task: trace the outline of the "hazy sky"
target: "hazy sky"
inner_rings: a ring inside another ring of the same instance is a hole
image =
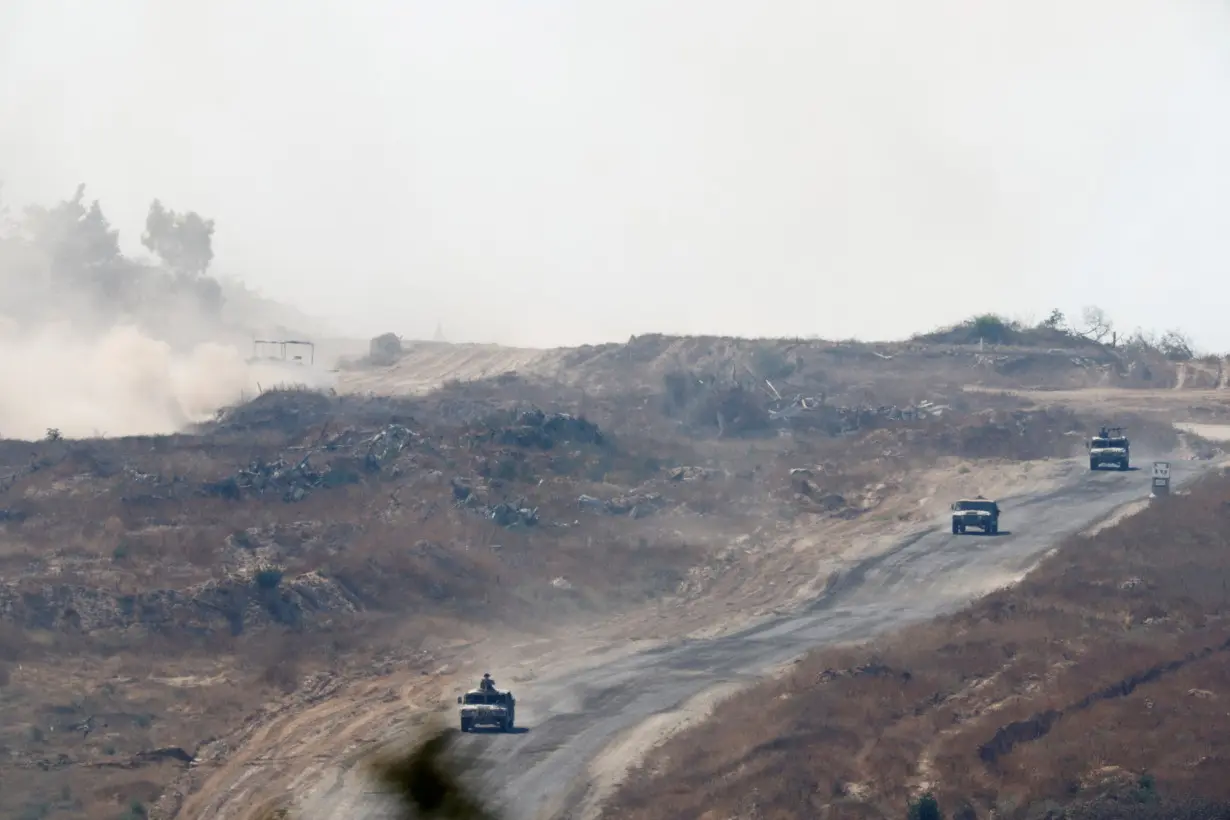
[[[1230,6],[1192,0],[604,0],[77,0],[3,0],[0,4],[0,178],[10,205],[65,197],[85,181],[134,252],[150,199],[217,219],[216,268],[353,332],[430,334],[439,319],[450,338],[544,344],[611,340],[646,331],[893,338],[986,310],[1034,318],[1096,302],[1124,326],[1185,327],[1202,346],[1230,351],[1230,206]]]

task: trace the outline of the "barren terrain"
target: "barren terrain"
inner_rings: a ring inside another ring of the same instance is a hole
[[[1082,343],[1072,350],[966,345],[948,338],[881,345],[652,337],[592,348],[536,351],[420,343],[390,366],[351,365],[337,374],[337,391],[272,390],[178,436],[0,442],[0,726],[0,813],[31,817],[247,817],[286,804],[323,818],[359,786],[346,772],[370,749],[438,713],[448,717],[452,695],[484,670],[524,692],[526,734],[491,739],[492,787],[516,785],[515,816],[528,817],[548,792],[592,807],[674,718],[653,717],[686,702],[697,717],[723,675],[747,681],[784,657],[837,635],[851,637],[946,608],[1021,574],[1058,534],[1138,497],[1143,473],[1103,474],[1066,509],[1063,489],[1087,482],[1076,456],[1106,408],[1006,390],[1139,383],[1141,358]],[[1043,504],[1044,527],[1001,537],[975,560],[957,543],[910,540],[936,523],[952,498],[977,493]],[[1170,424],[1202,418],[1179,404],[1113,415],[1132,430],[1137,463],[1158,453],[1206,466],[1219,448]],[[935,601],[840,625],[829,609],[848,596],[916,594],[958,565],[971,575],[935,590]],[[850,581],[891,556],[907,563],[886,587]],[[610,694],[601,710],[580,706],[593,692],[576,688],[577,674],[591,674]],[[569,792],[571,776],[596,778],[597,793]],[[1166,363],[1150,360],[1153,381],[1169,379]],[[645,701],[626,701],[642,685],[655,693]]]
[[[908,799],[933,790],[944,810],[972,816],[1035,817],[1069,804],[1112,797],[1123,802],[1114,816],[1132,816],[1134,802],[1149,803],[1158,794],[1230,801],[1226,778],[1227,734],[1225,651],[1230,644],[1224,627],[1227,583],[1225,509],[1230,493],[1230,477],[1218,470],[1182,494],[1133,505],[1113,520],[1068,539],[1020,585],[991,595],[959,613],[865,645],[820,651],[794,663],[775,679],[734,695],[716,707],[719,716],[669,740],[653,751],[604,812],[610,818],[755,816],[764,818],[901,816]],[[935,605],[936,588],[913,584],[902,596]]]
[[[953,536],[940,527],[913,534],[874,556],[844,563],[824,592],[798,611],[765,619],[719,638],[697,638],[648,648],[635,654],[576,664],[516,684],[527,704],[524,734],[468,737],[465,749],[478,753],[484,780],[505,818],[520,820],[573,814],[602,799],[626,766],[659,737],[695,716],[730,688],[756,679],[813,646],[856,640],[937,614],[1019,579],[1061,534],[1149,494],[1148,487],[1131,474],[1102,474],[1091,482],[1074,462],[1067,480],[1054,490],[1005,498],[1011,530],[997,537]],[[396,817],[380,810],[357,777],[350,785],[340,776],[324,778],[309,803],[311,817]],[[705,804],[700,799],[681,810],[659,816],[698,816]],[[1179,479],[1196,474],[1202,465],[1175,464]],[[719,726],[728,724],[725,706],[718,708]]]

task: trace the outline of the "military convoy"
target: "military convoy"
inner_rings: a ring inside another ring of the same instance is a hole
[[[970,528],[977,529],[986,534],[998,534],[1000,510],[997,502],[979,495],[973,498],[961,499],[951,505],[951,526],[953,535],[963,534]],[[1130,441],[1123,428],[1103,426],[1087,443],[1091,470],[1098,470],[1109,465],[1125,472],[1130,468]],[[1169,492],[1170,477],[1169,462],[1154,462],[1153,496],[1163,495]]]
[[[964,534],[969,527],[981,530],[985,534],[998,535],[1000,510],[996,501],[987,499],[980,495],[970,499],[963,499],[951,504],[952,516],[951,522],[953,534]]]
[[[461,732],[469,732],[482,727],[494,728],[499,731],[506,732],[511,731],[515,725],[515,711],[516,701],[511,691],[497,689],[489,673],[485,673],[477,688],[473,689],[458,697]]]
[[[1120,470],[1128,470],[1130,465],[1130,442],[1121,427],[1102,427],[1097,435],[1091,438],[1088,444],[1090,463],[1090,470],[1097,470],[1107,465],[1116,467]]]

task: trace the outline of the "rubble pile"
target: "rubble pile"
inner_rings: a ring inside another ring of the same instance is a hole
[[[669,480],[675,482],[703,481],[708,480],[714,475],[714,471],[704,468],[696,466],[682,466],[672,469],[668,475]]]
[[[769,415],[774,422],[805,423],[811,421],[809,414],[813,416],[817,426],[826,427],[831,434],[839,435],[851,433],[874,426],[883,421],[910,422],[941,416],[951,408],[947,405],[939,405],[929,401],[923,401],[903,407],[895,405],[879,405],[831,406],[826,404],[823,396],[818,397],[797,395],[788,401],[779,399],[771,403]]]
[[[559,443],[604,445],[607,439],[597,425],[583,418],[564,413],[546,413],[540,409],[536,408],[516,413],[501,413],[490,416],[480,423],[481,429],[471,435],[473,444],[496,442],[509,446],[549,450]]]
[[[262,495],[268,492],[280,493],[284,501],[294,502],[303,500],[311,490],[321,485],[324,474],[309,467],[309,456],[292,466],[282,458],[269,462],[254,460],[231,476],[205,485],[204,489],[206,493],[230,500],[239,500],[250,495]]]
[[[523,500],[513,503],[501,502],[490,507],[486,511],[492,521],[498,526],[509,527],[518,525],[533,526],[538,523],[538,508],[529,508]]]
[[[616,497],[605,501],[583,493],[577,500],[578,506],[581,510],[619,516],[627,516],[637,519],[644,518],[657,512],[664,504],[662,495],[658,493],[638,491]]]
[[[711,376],[674,373],[665,377],[664,411],[668,417],[678,418],[696,432],[704,431],[736,436],[766,434],[787,429],[819,431],[832,436],[845,435],[892,422],[909,423],[942,415],[951,408],[925,400],[908,406],[889,405],[835,405],[828,402],[825,395],[783,394],[769,379],[758,383],[722,382]]]
[[[488,518],[498,526],[506,527],[523,526],[536,526],[539,522],[539,507],[530,507],[523,497],[514,501],[503,501],[492,504],[487,501],[490,485],[463,477],[454,477],[450,482],[455,507],[468,510]]]
[[[353,430],[346,430],[320,443],[293,463],[281,457],[271,460],[255,459],[232,475],[216,481],[206,482],[202,490],[206,494],[232,500],[277,493],[287,504],[302,501],[313,491],[354,484],[360,481],[360,470],[376,475],[391,466],[388,474],[395,476],[400,473],[394,463],[398,457],[419,436],[403,425],[391,424],[373,434],[360,434]],[[314,457],[325,458],[328,453],[329,463],[318,470],[312,463]]]

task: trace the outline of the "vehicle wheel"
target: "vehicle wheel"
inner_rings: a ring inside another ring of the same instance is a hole
[[[954,521],[952,524],[952,534],[959,534],[960,528],[958,524]]]
[[[1129,462],[1125,460],[1121,464],[1121,470],[1125,471],[1129,470]]]
[[[1090,463],[1090,470],[1095,472],[1098,468],[1098,463],[1095,461],[1091,460]]]
[[[472,721],[462,718],[460,721],[460,728],[461,732],[466,733],[472,731]]]
[[[998,525],[991,525],[989,528],[989,533],[992,535],[996,535],[998,532]]]

